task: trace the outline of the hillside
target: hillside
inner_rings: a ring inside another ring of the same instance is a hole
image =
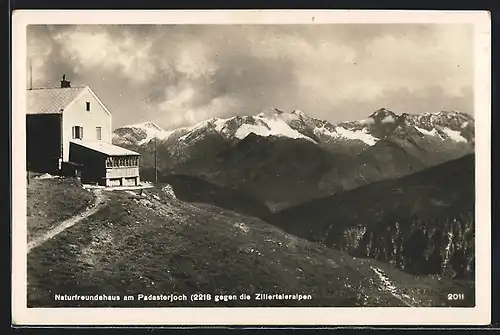
[[[172,187],[176,197],[182,201],[198,203],[204,203],[231,210],[244,215],[252,216],[257,218],[267,216],[271,214],[270,210],[263,204],[256,199],[237,190],[221,187],[199,178],[185,175],[178,175],[172,174],[164,177],[161,181],[167,183]]]
[[[29,183],[27,186],[27,238],[29,243],[34,238],[51,228],[57,223],[70,217],[91,205],[93,199],[93,195],[79,186],[76,179],[66,178],[57,178],[47,175],[43,175],[31,172]]]
[[[195,125],[166,131],[151,122],[123,127],[115,130],[113,143],[141,152],[141,178],[152,181],[153,156],[156,147],[160,175],[165,176],[172,173],[196,176],[221,186],[240,190],[255,197],[274,211],[381,180],[404,176],[474,152],[474,120],[470,115],[453,111],[415,115],[403,114],[399,115],[386,109],[377,110],[365,119],[334,124],[311,117],[301,111],[284,112],[278,109],[270,109],[253,116],[236,116],[224,119],[214,118],[203,121]]]
[[[166,187],[143,190],[142,196],[130,191],[104,191],[106,205],[93,215],[49,240],[28,254],[28,307],[138,306],[219,306],[451,306],[472,306],[474,302],[473,283],[432,277],[414,277],[386,264],[367,259],[359,259],[291,235],[262,221],[209,205],[192,205],[174,198],[170,188]],[[213,299],[203,302],[179,301],[137,300],[138,294],[166,295],[175,294],[210,293]],[[75,295],[119,295],[122,300],[64,301],[55,299],[55,295]],[[310,295],[311,299],[297,300],[254,300],[256,293],[277,293]],[[251,301],[215,299],[215,294],[238,295],[245,293],[252,296]],[[451,302],[446,300],[446,293],[466,293],[467,300]],[[124,295],[135,296],[134,300],[124,300]],[[38,197],[36,189],[28,197]]]
[[[332,155],[309,141],[298,139],[294,140],[278,138],[263,138],[255,134],[251,134],[226,150],[222,151],[210,161],[198,164],[190,169],[186,167],[187,172],[196,173],[209,181],[222,185],[226,185],[252,195],[264,202],[271,207],[284,203],[288,205],[298,203],[327,194],[319,192],[318,187],[322,174],[328,171],[336,164],[342,164],[347,158],[343,155]],[[201,165],[204,172],[199,172]]]
[[[438,274],[464,278],[472,278],[474,273],[474,215],[475,193],[474,155],[469,155],[398,179],[385,180],[300,205],[271,215],[265,220],[295,235],[314,241],[318,241],[327,246],[344,250],[358,257],[370,257],[388,262],[408,272],[419,274]]]

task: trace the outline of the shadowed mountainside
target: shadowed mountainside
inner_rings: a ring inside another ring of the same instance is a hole
[[[165,182],[171,185],[176,197],[181,200],[188,202],[212,204],[219,207],[229,209],[235,212],[256,217],[263,217],[271,214],[270,210],[263,204],[256,199],[237,190],[223,187],[213,184],[196,177],[185,175],[180,175],[170,174],[161,179]]]
[[[475,193],[474,155],[468,155],[398,179],[385,180],[310,202],[270,215],[265,220],[293,234],[313,241],[317,241],[329,247],[345,250],[356,256],[373,258],[388,262],[408,272],[422,274],[441,274],[459,278],[471,278],[474,273],[474,215]]]

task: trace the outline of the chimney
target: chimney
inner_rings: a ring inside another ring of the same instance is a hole
[[[71,87],[70,85],[70,81],[66,81],[65,76],[65,74],[64,74],[61,81],[61,88],[67,88]]]

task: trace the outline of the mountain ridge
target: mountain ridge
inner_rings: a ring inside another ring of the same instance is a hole
[[[386,128],[393,129],[405,122],[423,135],[437,136],[443,139],[450,139],[456,141],[469,141],[471,136],[466,132],[467,137],[462,136],[461,131],[473,124],[474,119],[471,115],[456,111],[442,111],[434,113],[412,114],[403,113],[399,115],[385,108],[374,111],[367,119],[351,121],[345,121],[335,124],[311,117],[300,110],[295,110],[289,113],[276,109],[274,114],[261,112],[253,116],[235,116],[227,118],[212,118],[199,122],[192,126],[178,128],[170,130],[165,130],[153,122],[147,121],[142,123],[119,127],[114,132],[118,135],[125,129],[135,129],[148,134],[148,136],[143,136],[143,145],[155,137],[159,140],[166,140],[174,134],[182,134],[179,139],[186,140],[196,132],[212,130],[229,139],[236,138],[242,139],[252,132],[263,137],[272,136],[280,136],[294,138],[301,138],[318,143],[318,135],[324,135],[335,138],[358,140],[370,146],[389,135],[390,131],[384,134],[374,129],[373,125],[387,124],[396,126]],[[451,125],[455,129],[448,129]]]
[[[352,189],[380,180],[400,177],[474,152],[474,120],[472,116],[456,111],[416,114],[397,114],[382,107],[363,120],[342,122],[335,125],[327,121],[314,118],[299,110],[288,113],[277,109],[267,109],[254,116],[235,116],[223,119],[214,118],[200,122],[191,127],[184,127],[168,131],[161,129],[154,123],[145,123],[116,129],[113,140],[115,144],[137,151],[141,154],[141,178],[152,181],[151,171],[154,167],[154,154],[156,149],[160,177],[171,173],[192,175],[224,187],[234,188],[256,197],[274,211],[312,199]],[[248,150],[251,155],[241,154],[245,145],[255,147]]]

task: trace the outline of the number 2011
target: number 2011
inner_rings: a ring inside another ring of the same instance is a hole
[[[465,294],[453,294],[449,293],[447,296],[447,299],[450,300],[464,300],[465,298]]]

